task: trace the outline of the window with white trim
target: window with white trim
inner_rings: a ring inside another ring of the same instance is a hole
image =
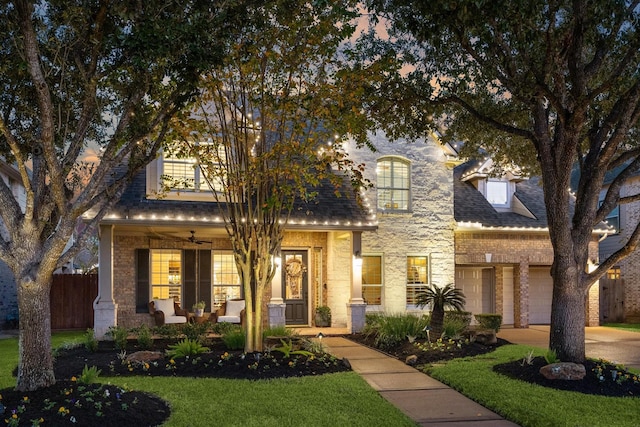
[[[150,283],[151,293],[151,299],[160,299],[173,298],[179,303],[181,299],[182,289],[182,250],[158,249],[154,249],[149,252],[151,252],[151,279]]]
[[[407,257],[407,273],[406,296],[406,305],[410,308],[416,307],[416,298],[419,293],[426,290],[429,283],[430,271],[429,255],[411,255]]]
[[[212,290],[213,306],[219,306],[228,299],[237,299],[241,298],[241,285],[239,275],[237,270],[233,253],[229,252],[216,251],[212,255]]]
[[[382,255],[363,255],[362,260],[362,290],[363,298],[367,305],[377,306],[381,305],[383,285],[382,270]]]
[[[507,207],[510,205],[509,188],[509,183],[506,181],[493,180],[489,179],[486,183],[486,198],[492,206],[503,207]]]
[[[395,157],[385,157],[377,160],[377,176],[376,180],[377,192],[377,209],[387,211],[408,211],[410,208],[410,164],[407,160]]]
[[[222,174],[224,167],[222,164],[225,157],[224,147],[220,146],[217,150],[211,151],[206,156],[209,160],[208,165],[202,164],[195,158],[179,156],[169,151],[164,151],[162,161],[162,175],[175,187],[175,191],[211,192],[212,190],[219,191],[223,191]],[[204,151],[208,148],[212,148],[214,144],[206,143],[199,143],[200,148]],[[209,176],[204,175],[209,167]]]

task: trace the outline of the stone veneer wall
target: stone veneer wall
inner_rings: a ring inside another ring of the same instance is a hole
[[[354,161],[365,164],[365,177],[375,184],[377,159],[384,156],[399,156],[409,161],[411,165],[411,211],[407,213],[391,213],[377,212],[378,230],[374,232],[362,232],[362,246],[363,254],[383,254],[383,292],[381,309],[390,313],[404,312],[406,308],[406,255],[430,255],[431,269],[431,282],[441,286],[454,282],[455,272],[454,257],[453,170],[445,164],[446,157],[438,143],[430,139],[410,142],[404,140],[390,141],[382,134],[370,136],[370,141],[378,151],[372,152],[368,149],[355,149],[353,143],[347,148]],[[374,211],[378,203],[375,187],[366,192],[370,205]],[[379,309],[373,306],[367,309]]]

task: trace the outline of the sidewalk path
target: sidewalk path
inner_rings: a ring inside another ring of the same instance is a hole
[[[456,427],[460,426],[479,427],[518,427],[513,423],[506,420],[445,385],[398,360],[344,338],[340,337],[325,337],[322,341],[330,353],[337,357],[348,359],[354,371],[361,375],[366,382],[382,396],[421,426],[439,426]]]

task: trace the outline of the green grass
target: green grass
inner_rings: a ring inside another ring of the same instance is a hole
[[[607,323],[602,326],[609,327],[630,331],[636,332],[640,332],[640,323]]]
[[[168,401],[173,411],[165,426],[208,426],[212,425],[237,426],[283,427],[303,425],[332,427],[338,425],[361,426],[381,425],[404,426],[416,426],[413,422],[385,400],[354,371],[320,376],[258,381],[198,378],[160,377],[111,377],[101,376],[98,381],[125,386],[133,390],[150,392]],[[18,361],[18,349],[17,338],[0,340],[0,388],[15,387],[15,378],[10,375]],[[82,332],[55,334],[51,341],[55,347],[70,341],[82,342]]]
[[[509,379],[492,371],[492,366],[509,361],[521,359],[532,349],[535,356],[543,356],[545,350],[519,345],[500,346],[496,351],[479,357],[453,360],[445,364],[434,366],[429,375],[449,385],[484,406],[524,427],[531,426],[608,426],[637,426],[640,418],[640,398],[612,398],[555,390],[519,381]]]

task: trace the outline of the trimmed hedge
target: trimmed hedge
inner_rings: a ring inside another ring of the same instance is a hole
[[[502,321],[502,315],[498,314],[475,314],[474,316],[481,328],[486,329],[493,329],[497,333],[501,327]]]

